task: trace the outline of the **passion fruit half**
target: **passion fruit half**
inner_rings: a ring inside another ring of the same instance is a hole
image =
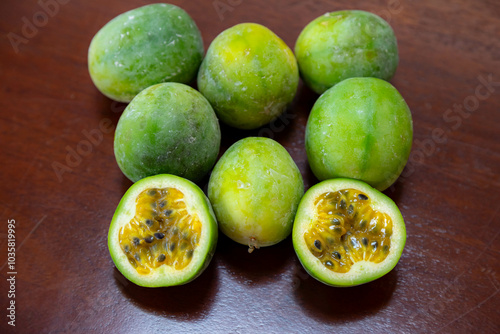
[[[390,198],[363,182],[350,179],[331,179],[317,184],[307,191],[299,205],[293,228],[293,243],[295,251],[302,265],[311,276],[327,285],[345,287],[360,285],[374,280],[390,272],[399,261],[406,241],[406,232],[404,220],[397,206]]]
[[[200,188],[190,181],[173,175],[163,174],[142,179],[134,184],[124,195],[117,208],[111,223],[108,236],[108,245],[111,256],[118,270],[128,279],[138,285],[146,287],[164,287],[185,284],[199,276],[208,265],[214,253],[218,234],[216,220],[209,201]]]

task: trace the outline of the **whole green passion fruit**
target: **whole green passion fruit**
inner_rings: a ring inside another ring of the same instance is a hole
[[[302,177],[295,163],[284,147],[275,141],[267,138],[248,137],[233,144],[224,154],[217,163],[210,177],[208,188],[208,196],[212,204],[222,232],[233,240],[241,244],[249,246],[250,253],[254,248],[273,245],[285,239],[291,232],[293,220],[299,202],[304,190]]]
[[[152,85],[164,82],[173,82],[188,83],[194,79],[203,58],[204,49],[201,34],[192,18],[182,9],[174,5],[160,3],[140,7],[119,15],[105,25],[94,37],[91,42],[88,53],[88,65],[91,78],[98,89],[105,95],[112,99],[123,102],[129,102],[142,90]]]
[[[328,285],[342,287],[354,286],[372,281],[386,274],[394,268],[400,259],[406,240],[406,231],[403,218],[395,203],[388,197],[363,182],[350,179],[333,179],[319,183],[308,190],[301,201],[298,209],[293,228],[293,245],[300,262],[309,274],[318,280]]]
[[[123,173],[134,182],[145,177],[158,174],[174,174],[196,182],[209,172],[215,163],[219,150],[221,137],[218,120],[209,102],[196,90],[186,85],[178,83],[163,83],[149,87],[136,96],[126,108],[120,118],[116,129],[114,143],[114,151],[117,162]]]
[[[410,154],[413,133],[411,112],[403,98],[395,88],[388,82],[374,78],[352,78],[343,81],[326,91],[315,103],[309,116],[306,128],[305,143],[309,163],[313,172],[319,180],[342,177],[357,179],[361,180],[382,191],[392,185],[403,170]]]
[[[391,79],[395,72],[399,61],[397,41],[393,31],[389,24],[377,15],[365,11],[355,10],[344,10],[325,14],[315,19],[306,26],[298,37],[295,47],[295,51],[301,75],[306,84],[313,90],[319,94],[345,79],[353,77],[375,77],[386,80]]]
[[[145,178],[132,185],[122,198],[112,219],[108,236],[108,247],[113,261],[120,272],[133,283],[146,287],[162,287],[178,285],[187,283],[199,276],[208,265],[215,251],[217,239],[217,224],[210,203],[202,191],[194,183],[176,176],[164,174]]]

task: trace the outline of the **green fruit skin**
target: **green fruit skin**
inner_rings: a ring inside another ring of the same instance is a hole
[[[123,102],[129,102],[142,90],[152,85],[163,82],[173,82],[188,83],[194,79],[203,58],[204,49],[201,34],[192,18],[182,9],[172,4],[153,4],[131,10],[116,17],[105,25],[94,37],[91,42],[88,53],[88,65],[91,78],[98,89],[105,95],[112,99]]]
[[[329,89],[317,100],[310,114],[306,128],[305,142],[308,159],[311,168],[316,177],[320,180],[343,177],[361,180],[382,191],[394,183],[402,171],[408,159],[411,150],[413,131],[411,112],[403,98],[395,88],[388,82],[374,78],[350,78]]]
[[[221,136],[218,120],[209,102],[197,91],[186,85],[178,83],[163,83],[149,87],[136,96],[126,108],[121,116],[116,129],[114,143],[114,151],[117,162],[123,173],[134,182],[144,177],[159,174],[174,174],[196,182],[209,172],[215,163],[219,151]]]
[[[335,287],[350,287],[368,283],[385,275],[395,267],[400,259],[406,243],[406,229],[403,217],[397,205],[387,196],[361,181],[350,179],[338,178],[324,181],[317,184],[310,188],[301,199],[294,222],[292,239],[295,252],[300,262],[307,273],[317,280],[327,285]],[[353,188],[365,192],[371,199],[384,204],[386,213],[390,212],[394,224],[398,224],[400,232],[397,239],[392,240],[396,243],[391,246],[392,261],[380,268],[375,272],[365,272],[352,279],[347,280],[340,278],[346,274],[337,274],[337,279],[330,277],[323,272],[317,270],[314,266],[314,257],[309,251],[300,246],[301,240],[304,232],[302,223],[307,223],[314,215],[311,211],[310,203],[314,201],[313,193],[322,193],[321,188],[325,191],[334,190],[330,187],[337,184],[341,184],[345,185],[341,189]]]
[[[198,196],[202,204],[199,210],[204,210],[207,214],[208,220],[204,222],[210,225],[208,229],[209,233],[209,247],[204,261],[193,273],[190,277],[186,277],[184,281],[180,282],[146,282],[126,274],[128,273],[125,267],[130,264],[118,261],[117,250],[112,247],[113,241],[110,239],[114,237],[110,232],[108,235],[108,247],[112,260],[119,271],[128,279],[132,282],[140,286],[147,287],[162,287],[186,284],[192,281],[202,274],[204,270],[208,267],[215,253],[218,237],[218,230],[216,218],[211,205],[208,199],[200,188],[195,184],[190,181],[174,175],[161,174],[145,178],[136,183],[129,188],[122,198],[113,216],[109,231],[113,230],[113,225],[116,224],[121,213],[127,209],[124,204],[129,193],[134,192],[134,188],[144,184],[153,183],[157,180],[164,178],[169,178],[175,180],[179,183],[186,185]]]
[[[307,86],[319,94],[345,79],[353,77],[375,77],[389,81],[394,75],[399,61],[397,41],[393,31],[389,24],[377,15],[368,12],[356,10],[347,10],[324,14],[311,22],[303,29],[296,42],[295,51],[301,75]]]
[[[242,129],[253,129],[263,125],[278,117],[292,101],[296,93],[299,79],[298,68],[294,54],[283,41],[271,31],[265,27],[252,23],[243,23],[232,27],[224,31],[216,37],[210,46],[200,68],[197,82],[199,90],[211,103],[221,121],[231,126]]]
[[[255,244],[260,247],[274,245],[287,237],[291,232],[293,221],[298,204],[304,192],[303,180],[299,170],[291,157],[283,146],[273,140],[266,138],[248,137],[233,144],[218,161],[210,177],[208,188],[208,196],[212,204],[222,232],[234,241],[244,245],[253,245],[251,238],[255,238]]]

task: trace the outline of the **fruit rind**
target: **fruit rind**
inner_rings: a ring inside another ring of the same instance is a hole
[[[108,235],[108,247],[111,257],[117,268],[127,279],[140,286],[147,287],[164,287],[185,284],[193,280],[201,274],[209,264],[215,252],[218,234],[216,218],[208,199],[200,188],[189,180],[174,175],[163,174],[145,178],[132,185],[127,191],[119,203],[111,222]],[[193,257],[187,267],[181,270],[177,270],[165,265],[160,266],[147,275],[141,275],[129,262],[126,255],[120,247],[118,235],[121,227],[129,222],[134,217],[136,208],[136,198],[143,190],[151,188],[167,188],[168,186],[182,191],[186,199],[185,203],[188,209],[197,213],[202,223],[201,239],[193,254]]]
[[[312,187],[306,192],[301,201],[298,208],[294,223],[292,235],[294,249],[303,267],[312,277],[325,284],[338,287],[348,287],[363,284],[374,280],[383,276],[392,270],[396,265],[400,258],[404,248],[406,240],[406,230],[403,218],[397,206],[390,198],[363,182],[351,179],[340,178],[323,181]],[[314,204],[314,199],[326,192],[334,192],[339,190],[352,188],[363,192],[368,195],[371,201],[371,206],[375,209],[386,213],[392,218],[393,224],[393,233],[391,239],[391,249],[389,255],[380,263],[372,263],[364,261],[358,262],[353,265],[349,272],[345,273],[338,273],[326,268],[320,260],[312,255],[304,240],[304,231],[314,222],[316,210]]]

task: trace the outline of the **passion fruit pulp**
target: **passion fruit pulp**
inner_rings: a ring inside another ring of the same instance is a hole
[[[388,197],[363,182],[350,179],[333,179],[319,183],[308,190],[299,204],[293,230],[293,245],[300,262],[311,276],[328,285],[335,286],[355,286],[375,280],[391,271],[400,259],[406,240],[406,231],[403,218],[395,203]]]
[[[203,193],[194,183],[176,176],[164,174],[146,178],[136,183],[126,192],[119,205],[112,220],[108,236],[108,245],[111,256],[118,270],[129,280],[141,286],[152,287],[172,286],[186,283],[197,277],[208,265],[214,253],[217,237],[217,224],[210,203]]]

